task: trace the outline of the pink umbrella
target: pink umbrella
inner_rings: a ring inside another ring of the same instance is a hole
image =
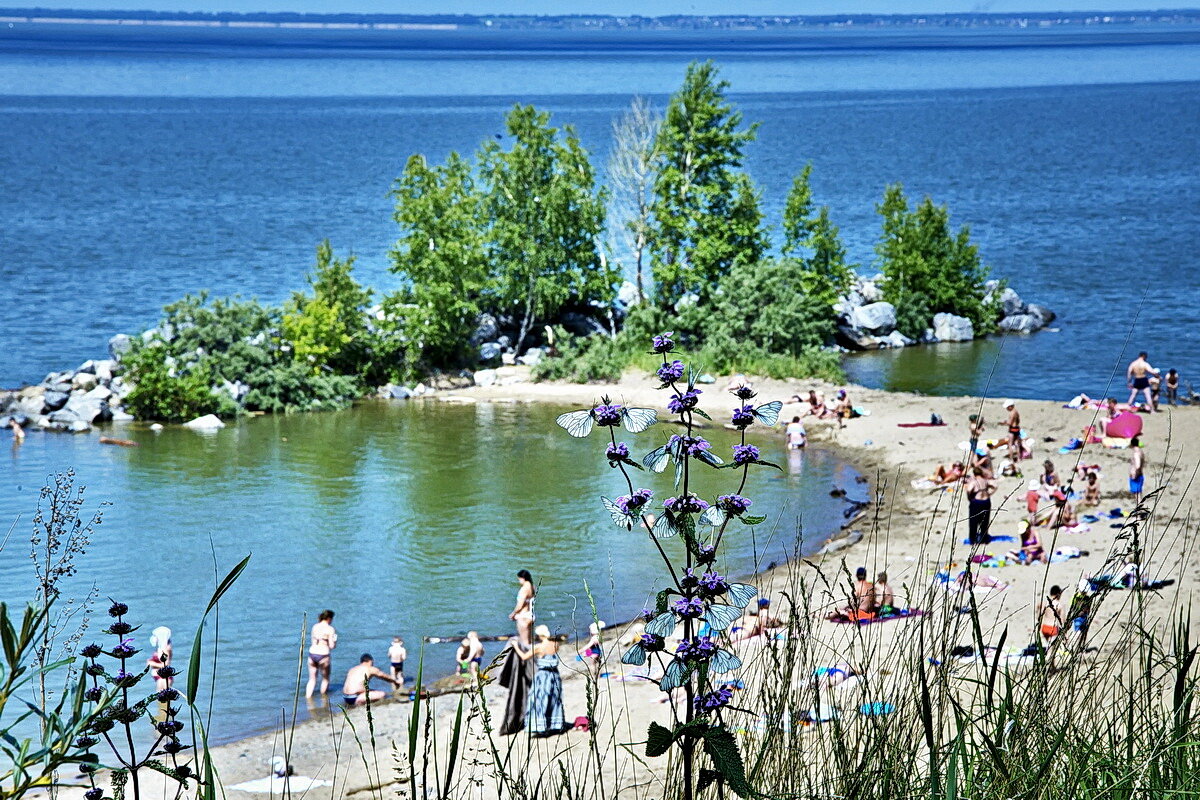
[[[1105,430],[1106,436],[1129,439],[1140,434],[1143,427],[1143,420],[1138,414],[1130,412],[1122,412],[1114,417],[1108,424]]]

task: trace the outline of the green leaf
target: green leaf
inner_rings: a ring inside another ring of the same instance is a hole
[[[694,408],[693,411],[696,414],[707,420],[713,421],[712,417],[706,412],[699,408]]]
[[[646,755],[650,757],[657,757],[665,754],[674,742],[675,737],[672,731],[656,722],[651,722],[648,731],[646,745]]]
[[[216,606],[221,598],[236,581],[248,564],[252,556],[248,554],[245,558],[234,567],[225,577],[218,586],[211,597],[205,611],[205,617]]]
[[[244,570],[252,555],[248,555],[233,568],[217,586],[197,627],[189,657],[185,696],[188,702],[194,703],[198,692],[204,626],[208,615],[217,605],[222,596],[228,591]]]
[[[739,518],[744,525],[756,525],[760,524],[766,520],[766,516],[743,516]]]
[[[715,769],[733,792],[741,797],[748,797],[754,794],[746,779],[743,761],[733,734],[722,726],[709,729],[703,736],[704,749],[712,761]]]

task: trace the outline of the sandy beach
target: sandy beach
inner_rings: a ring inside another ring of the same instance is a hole
[[[845,604],[846,571],[862,565],[872,574],[886,569],[901,604],[927,604],[935,574],[943,568],[957,574],[970,554],[965,538],[966,501],[961,491],[917,487],[937,466],[962,459],[968,415],[982,413],[987,423],[984,440],[1004,436],[1002,398],[934,397],[848,387],[853,404],[870,412],[839,429],[833,420],[807,420],[810,446],[833,448],[868,476],[875,504],[852,527],[862,540],[829,555],[759,576],[760,593],[775,600],[804,572],[815,613]],[[670,713],[657,688],[644,680],[621,677],[619,630],[606,630],[608,659],[594,699],[573,650],[563,648],[565,718],[596,717],[612,739],[599,749],[615,755],[599,760],[584,733],[571,732],[549,739],[495,738],[499,751],[486,738],[468,737],[464,758],[479,780],[460,796],[492,797],[495,790],[487,777],[493,756],[528,764],[528,775],[551,774],[545,767],[560,758],[570,771],[603,775],[611,797],[656,797],[658,760],[630,757],[616,744],[641,741],[651,719],[669,725]],[[280,705],[280,730],[215,748],[214,756],[227,797],[255,797],[237,785],[268,776],[272,757],[284,754],[298,775],[331,782],[304,792],[312,798],[359,796],[398,789],[404,779],[403,759],[393,755],[406,752],[410,703],[388,703],[365,709],[314,711],[315,719],[290,728],[291,699]],[[1190,513],[1200,491],[1193,481],[1198,455],[1191,443],[1200,435],[1200,408],[1167,408],[1164,413],[1145,415],[1146,492],[1162,489],[1152,500],[1154,518],[1140,530],[1145,543],[1144,575],[1176,581],[1162,592],[1138,592],[1152,614],[1165,617],[1176,604],[1190,605],[1197,558],[1191,543]],[[991,535],[1016,537],[1025,509],[1025,485],[1040,474],[1043,459],[1053,459],[1065,483],[1078,463],[1100,466],[1101,511],[1134,507],[1127,489],[1128,452],[1092,444],[1062,455],[1057,449],[1094,421],[1095,411],[1065,409],[1060,402],[1014,398],[1034,448],[1033,459],[1020,462],[1024,477],[999,477]],[[1065,587],[1067,599],[1082,577],[1100,573],[1124,520],[1104,518],[1083,530],[1042,539],[1048,550],[1075,547],[1085,555],[1045,567],[1013,565],[980,570],[1008,585],[1006,589],[976,595],[985,639],[994,643],[1006,629],[1007,650],[1017,651],[1037,639],[1035,605],[1052,583]],[[522,368],[508,368],[497,385],[441,392],[416,402],[502,403],[551,402],[588,407],[605,394],[620,402],[663,410],[666,396],[646,374],[628,374],[618,386],[524,383]],[[926,621],[940,625],[935,608],[925,617],[869,626],[867,634],[821,621],[813,622],[812,635],[823,638],[830,664],[848,659],[865,634],[879,652]],[[784,400],[783,422],[802,410],[786,399],[814,387],[829,397],[840,388],[811,382],[756,381],[757,401]],[[1109,604],[1092,623],[1097,664],[1120,647],[1099,632],[1114,629],[1123,606]],[[721,415],[735,403],[724,391],[725,377],[703,387],[701,406]],[[437,739],[445,741],[462,695],[436,697]],[[493,683],[485,688],[486,709],[496,719],[502,716],[505,691]],[[1000,541],[981,549],[996,556],[1019,546],[1016,541]],[[375,742],[376,761],[361,756],[355,740]],[[929,421],[935,413],[948,423],[940,427],[900,427]],[[464,714],[474,719],[481,712],[466,699]],[[262,785],[280,794],[282,783]],[[779,454],[784,451],[781,423]]]

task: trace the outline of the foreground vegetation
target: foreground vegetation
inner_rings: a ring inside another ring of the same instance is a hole
[[[278,307],[236,298],[188,297],[168,307],[160,324],[138,339],[123,365],[128,383],[138,386],[124,405],[137,418],[177,421],[207,413],[312,410],[343,406],[370,387],[498,364],[503,351],[516,359],[536,347],[537,378],[583,381],[613,380],[631,365],[647,366],[642,342],[648,334],[669,328],[706,370],[786,377],[840,377],[839,358],[830,348],[837,330],[837,302],[850,291],[856,275],[828,208],[813,200],[810,165],[801,165],[775,225],[763,217],[759,189],[741,164],[757,132],[726,97],[727,86],[711,63],[693,63],[661,116],[640,98],[614,126],[613,147],[602,186],[589,155],[570,126],[556,127],[547,112],[518,104],[507,114],[503,140],[487,139],[471,157],[452,152],[440,165],[414,154],[393,186],[397,240],[389,255],[399,288],[381,294],[356,282],[353,256],[337,259],[328,241],[320,245],[308,288]],[[987,274],[966,229],[952,230],[947,209],[927,198],[912,209],[899,184],[888,187],[878,210],[883,222],[877,250],[882,298],[896,305],[898,330],[917,339],[940,311],[967,317],[979,336],[994,330],[998,313],[984,287]]]

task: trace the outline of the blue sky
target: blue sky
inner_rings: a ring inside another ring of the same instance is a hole
[[[268,11],[393,13],[552,14],[592,13],[611,14],[637,13],[649,16],[664,14],[815,14],[856,12],[875,13],[935,13],[981,11],[997,12],[1067,10],[1087,10],[1108,11],[1182,7],[1190,4],[1136,0],[1055,0],[1048,2],[1033,0],[836,0],[680,0],[337,0],[174,0],[40,0],[37,6],[88,9],[138,9],[204,11]],[[0,0],[0,6],[19,4],[18,0]]]

